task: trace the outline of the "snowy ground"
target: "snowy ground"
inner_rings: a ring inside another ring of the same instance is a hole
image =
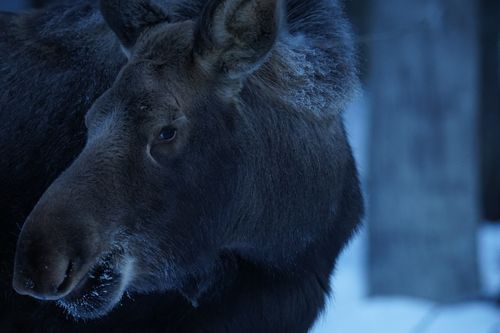
[[[344,253],[340,259],[337,271],[332,280],[334,295],[329,304],[325,313],[318,322],[312,333],[485,333],[500,333],[500,307],[486,302],[473,302],[444,306],[440,306],[428,301],[399,297],[391,297],[367,298],[366,284],[364,267],[365,240],[366,236],[362,231]],[[479,233],[480,255],[480,263],[484,290],[491,294],[500,290],[500,226],[485,225]]]
[[[365,267],[366,234],[362,231],[354,240],[340,258],[336,272],[332,280],[334,292],[325,312],[311,333],[500,333],[500,307],[486,302],[473,302],[450,305],[438,305],[428,301],[401,297],[389,297],[367,298]],[[479,260],[483,291],[486,296],[500,292],[500,225],[485,224],[478,233]],[[368,108],[360,98],[348,112],[346,120],[355,154],[360,166],[361,179],[366,173],[365,145],[367,129]]]

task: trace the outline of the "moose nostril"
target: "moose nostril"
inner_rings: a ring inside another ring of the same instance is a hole
[[[56,300],[65,296],[70,292],[73,285],[75,265],[73,261],[68,258],[56,256],[49,261],[45,259],[43,265],[39,260],[38,265],[29,265],[22,267],[14,273],[13,287],[19,294],[26,295],[42,300]]]
[[[35,282],[30,278],[24,276],[22,271],[14,274],[13,285],[14,290],[18,293],[22,295],[31,295],[33,291],[34,289],[35,291]]]
[[[60,294],[64,294],[67,292],[71,285],[71,279],[73,271],[73,261],[69,260],[67,268],[61,282],[57,288],[57,293]]]
[[[30,279],[26,279],[25,283],[24,285],[26,289],[33,289],[35,285],[34,286],[34,282]]]
[[[13,282],[13,288],[20,294],[29,294],[29,292],[35,288],[35,284],[33,280],[29,278],[20,278],[15,276]]]

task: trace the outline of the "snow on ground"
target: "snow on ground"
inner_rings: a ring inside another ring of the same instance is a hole
[[[480,245],[479,250],[479,263],[482,288],[483,293],[487,295],[492,295],[496,294],[500,297],[500,227],[497,225],[489,224],[485,224],[481,229],[478,236],[478,241]]]
[[[468,302],[441,306],[428,301],[402,297],[379,297],[367,298],[365,271],[364,272],[366,234],[362,231],[350,245],[340,258],[336,272],[332,278],[333,294],[325,312],[319,320],[311,333],[489,333],[500,333],[500,307],[487,302]],[[499,289],[493,289],[494,284],[498,287],[500,280],[500,226],[486,225],[480,229],[479,238],[480,267],[482,275],[483,286],[486,286],[485,281],[489,281],[489,296],[498,293]]]
[[[487,302],[467,302],[450,305],[439,305],[429,301],[402,297],[384,297],[368,298],[365,270],[366,233],[362,230],[348,247],[339,260],[337,270],[332,278],[333,294],[325,311],[310,333],[500,333],[500,307]],[[478,232],[479,262],[483,294],[492,296],[500,292],[500,225],[486,224]],[[369,109],[365,100],[359,98],[347,113],[346,122],[354,152],[359,164],[362,181],[366,172],[366,133],[368,133],[367,122]]]

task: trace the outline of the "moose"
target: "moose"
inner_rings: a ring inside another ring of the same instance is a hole
[[[308,332],[322,310],[330,289],[329,278],[338,256],[359,225],[363,208],[356,168],[343,124],[343,111],[357,87],[354,49],[349,25],[337,0],[103,0],[53,6],[49,9],[18,14],[0,14],[0,84],[1,220],[6,231],[2,236],[2,277],[2,289],[0,324],[13,331],[82,331],[227,332]]]

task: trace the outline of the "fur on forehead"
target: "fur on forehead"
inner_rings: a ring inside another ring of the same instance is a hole
[[[150,28],[143,34],[134,48],[132,53],[129,59],[146,59],[165,64],[171,64],[173,68],[177,64],[182,64],[189,60],[193,47],[193,33],[195,25],[193,21],[183,21],[185,22],[167,23],[163,23]]]

